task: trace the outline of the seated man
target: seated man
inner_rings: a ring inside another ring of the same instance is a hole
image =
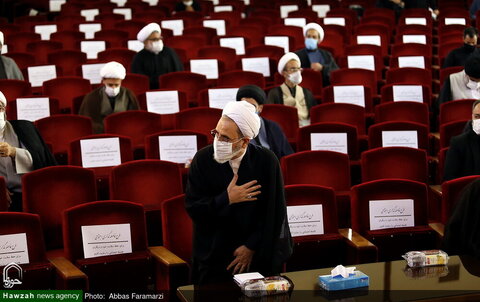
[[[104,133],[104,128],[103,121],[105,117],[113,113],[129,110],[138,110],[139,106],[136,98],[132,91],[127,88],[121,86],[122,81],[126,75],[126,71],[122,64],[113,61],[104,65],[104,67],[99,71],[102,78],[102,85],[97,88],[85,96],[81,105],[79,112],[80,115],[89,116],[92,120],[94,133]]]
[[[144,49],[138,52],[133,58],[131,68],[132,73],[142,74],[149,77],[150,85],[150,89],[155,89],[159,88],[158,78],[159,76],[170,72],[183,71],[183,65],[179,58],[173,49],[165,46],[162,39],[160,26],[156,23],[151,23],[141,29],[137,35],[137,39],[144,44]]]
[[[285,78],[285,82],[281,86],[273,88],[269,91],[268,98],[266,103],[271,104],[284,104],[284,105],[296,107],[298,111],[299,121],[300,126],[310,125],[310,118],[309,113],[311,107],[317,104],[310,90],[299,86],[302,80],[300,61],[299,57],[294,53],[286,53],[279,61],[278,66],[278,72]]]
[[[323,83],[323,87],[330,85],[330,72],[339,68],[336,63],[332,55],[329,51],[321,49],[318,46],[322,41],[324,37],[324,31],[322,27],[316,23],[308,23],[303,29],[305,40],[305,44],[306,48],[299,50],[295,52],[298,56],[301,62],[301,68],[309,68],[322,73]]]
[[[0,91],[0,176],[4,177],[9,194],[10,202],[10,211],[22,211],[22,194],[21,175],[35,170],[49,166],[56,165],[56,161],[34,125],[31,121],[21,120],[17,120],[7,121],[5,108],[6,110],[7,101],[3,93]]]
[[[6,56],[0,54],[0,79],[9,79],[24,80],[23,74],[22,73],[17,65],[14,60]],[[1,50],[4,45],[4,36],[3,32],[0,31],[0,52],[1,54]]]
[[[258,136],[251,140],[250,143],[262,146],[272,151],[277,155],[278,159],[286,155],[292,154],[293,150],[281,128],[276,122],[266,119],[260,116],[260,128]],[[247,85],[239,88],[237,92],[236,99],[238,101],[246,101],[255,106],[257,115],[260,115],[266,100],[266,94],[261,88],[255,85]]]
[[[452,138],[449,149],[448,149],[445,162],[444,175],[444,181],[470,175],[480,175],[480,99],[474,102],[472,110],[472,125],[461,134]]]
[[[442,67],[443,68],[451,67],[456,66],[465,66],[466,59],[471,55],[480,55],[480,50],[476,47],[477,43],[478,32],[476,28],[472,27],[466,27],[463,33],[463,37],[464,45],[451,51],[447,56]]]

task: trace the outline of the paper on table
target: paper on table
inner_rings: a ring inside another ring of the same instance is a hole
[[[458,24],[462,25],[466,25],[466,21],[465,18],[445,18],[444,23],[445,21],[445,25]]]
[[[80,14],[85,17],[85,20],[88,21],[93,21],[96,15],[97,16],[99,13],[99,9],[82,9],[84,10],[80,10]]]
[[[214,6],[214,12],[233,11],[233,7],[230,5],[216,5],[218,6]]]
[[[218,88],[216,89],[208,89],[209,107],[223,109],[228,102],[236,100],[236,96],[238,89],[239,88]]]
[[[220,38],[220,46],[225,47],[227,47],[235,49],[237,55],[244,55],[245,53],[245,45],[244,38],[242,37],[233,37],[229,38]]]
[[[132,253],[131,234],[130,226],[129,222],[124,224],[117,224],[97,225],[81,226],[82,240],[83,243],[84,257],[89,258],[120,254]]]
[[[413,43],[426,44],[426,36],[424,35],[403,35],[402,38],[403,43]]]
[[[203,25],[204,27],[208,27],[216,29],[218,37],[219,36],[224,36],[226,32],[226,27],[225,20],[203,20]]]
[[[257,279],[263,279],[264,277],[264,276],[257,272],[251,272],[253,273],[248,273],[238,274],[234,275],[234,279],[236,283],[242,285],[248,281],[250,280]]]
[[[326,14],[330,9],[330,5],[320,5],[316,4],[318,5],[313,5],[311,6],[313,11],[317,12],[318,17],[320,18],[324,18],[326,15]]]
[[[296,26],[300,27],[304,27],[306,24],[306,19],[304,18],[285,18],[284,21],[284,25]]]
[[[118,137],[113,137],[111,138],[104,138],[88,139],[80,140],[81,153],[82,159],[82,167],[87,168],[103,167],[116,166],[121,164],[120,144]]]
[[[137,40],[130,40],[126,43],[128,43],[128,49],[131,50],[138,52],[142,50],[144,48],[144,44],[141,42]]]
[[[57,25],[53,24],[49,24],[51,25],[36,25],[35,28],[35,32],[41,35],[41,40],[50,40],[50,35],[55,32],[57,32]]]
[[[184,27],[184,24],[182,19],[175,19],[173,20],[165,20],[161,21],[161,28],[165,28],[170,29],[173,31],[173,35],[175,36],[182,35]]]
[[[403,57],[398,57],[398,65],[400,68],[407,67],[412,67],[425,69],[425,58],[422,56],[401,56]]]
[[[413,130],[413,131],[408,130],[406,131],[382,131],[382,147],[403,147],[418,148],[418,144],[417,131]]]
[[[423,25],[427,25],[427,20],[424,18],[405,18],[405,23],[406,25],[413,24]]]
[[[101,83],[102,79],[102,78],[100,74],[101,67],[102,69],[105,64],[106,63],[99,63],[95,64],[83,64],[82,67],[82,77],[89,80],[91,84],[97,84]]]
[[[333,86],[334,98],[334,103],[347,103],[365,107],[365,103],[364,86],[360,85],[354,85],[352,86]]]
[[[113,13],[118,14],[120,14],[124,16],[125,20],[131,20],[132,18],[132,12],[131,8],[114,8],[113,11]]]
[[[57,77],[56,72],[56,66],[54,65],[46,65],[42,66],[36,66],[28,67],[27,70],[29,82],[31,83],[32,87],[38,87],[42,86],[43,82]]]
[[[360,44],[369,44],[374,45],[381,46],[381,37],[378,35],[358,35],[357,38],[357,43]]]
[[[90,23],[88,24],[79,24],[79,31],[83,32],[85,35],[85,39],[93,39],[94,37],[95,32],[99,31],[103,28],[102,27],[101,23]]]
[[[181,164],[185,164],[186,163],[193,158],[197,151],[197,137],[194,135],[180,135],[176,136],[159,136],[159,152],[161,160],[169,161]]]
[[[218,79],[219,72],[218,69],[218,60],[216,59],[197,59],[193,60],[190,60],[190,68],[191,72],[197,73],[205,75],[207,79]]]
[[[98,53],[105,50],[106,48],[106,42],[104,41],[81,41],[81,51],[87,54],[87,59],[97,59],[98,55]]]
[[[338,152],[348,154],[347,137],[347,133],[311,133],[311,150],[324,150]]]
[[[298,5],[281,5],[280,8],[280,12],[281,18],[286,18],[288,17],[288,13],[292,11],[297,11],[298,9]]]
[[[66,3],[66,0],[49,0],[49,11],[52,12],[60,12],[61,10],[61,6]]]
[[[323,206],[321,204],[319,205],[289,206],[287,208],[287,213],[288,221],[292,237],[314,235],[320,235],[324,234]]]
[[[375,65],[374,56],[372,55],[350,55],[347,57],[348,63],[348,68],[360,68],[374,71],[375,69]]]
[[[147,91],[146,94],[147,111],[160,114],[171,114],[179,112],[180,108],[179,107],[179,98],[178,91],[173,90],[171,91]]]
[[[325,25],[329,25],[331,24],[336,25],[345,26],[346,24],[345,18],[341,17],[325,17],[323,20]]]
[[[16,102],[17,108],[17,120],[27,120],[33,122],[39,119],[50,116],[50,112],[49,99],[48,97],[42,97],[38,98],[17,98]]]
[[[264,39],[264,44],[267,45],[271,45],[280,47],[284,49],[285,53],[289,52],[289,37],[287,36],[265,36]]]
[[[264,77],[269,77],[270,75],[270,71],[269,58],[267,57],[259,57],[257,58],[242,58],[241,63],[242,61],[242,70],[245,71],[250,71],[259,73],[263,74]]]
[[[408,227],[412,227],[415,225],[414,220],[414,199],[398,199],[396,200],[369,200],[369,207],[370,230],[375,230],[391,228]]]
[[[5,266],[13,262],[19,264],[29,264],[28,248],[27,243],[26,233],[18,233],[12,234],[0,235],[0,266]]]
[[[395,102],[398,101],[411,101],[423,103],[423,90],[421,85],[394,85],[393,88],[393,99]]]

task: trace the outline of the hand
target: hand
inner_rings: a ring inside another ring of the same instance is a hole
[[[16,154],[16,148],[12,146],[5,142],[1,142],[0,145],[0,156],[3,157],[10,157],[14,158]]]
[[[323,69],[323,65],[319,63],[311,63],[311,69],[315,70],[316,71],[322,71]]]
[[[433,13],[437,16],[439,15],[439,11],[440,10],[436,9],[434,11],[433,9]]]
[[[8,203],[8,205],[11,205],[12,202],[11,197],[13,194],[14,193],[11,193],[7,188],[6,191],[6,199]]]
[[[245,272],[249,271],[250,265],[253,257],[254,251],[248,248],[244,245],[242,245],[235,250],[233,254],[236,258],[228,265],[227,270],[229,270],[233,267],[233,271],[232,274],[236,274]]]
[[[255,180],[251,181],[240,186],[237,186],[236,183],[238,179],[238,175],[234,174],[233,178],[227,188],[227,191],[229,199],[229,203],[232,204],[236,203],[249,201],[253,201],[257,200],[256,196],[262,192],[257,190],[262,186],[260,185],[254,185],[258,182]]]

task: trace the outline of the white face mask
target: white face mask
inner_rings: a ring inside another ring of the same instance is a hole
[[[242,148],[238,148],[238,149],[234,151],[233,148],[233,143],[229,142],[220,141],[216,138],[215,137],[213,145],[214,149],[214,158],[218,163],[222,164],[230,160],[241,152],[242,152]]]
[[[471,89],[476,89],[480,88],[480,83],[473,81],[469,79],[467,84],[466,86]]]
[[[302,76],[300,71],[297,71],[288,75],[288,78],[293,84],[297,85],[301,83],[302,81]]]
[[[118,95],[120,91],[120,86],[113,88],[114,87],[105,86],[105,93],[110,97],[114,97]]]
[[[474,132],[478,135],[480,135],[480,119],[473,119],[472,122],[472,128]]]
[[[160,41],[151,42],[147,49],[152,52],[156,54],[160,53],[163,49],[164,46],[163,41],[164,40],[158,40]]]
[[[0,132],[3,132],[4,129],[6,124],[6,115],[3,111],[3,113],[0,112]]]

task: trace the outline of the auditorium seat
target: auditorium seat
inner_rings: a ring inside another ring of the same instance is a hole
[[[89,80],[79,77],[66,77],[59,77],[43,82],[43,94],[54,98],[58,99],[61,112],[64,113],[69,113],[73,112],[73,99],[76,97],[88,94],[92,89],[92,87]]]

